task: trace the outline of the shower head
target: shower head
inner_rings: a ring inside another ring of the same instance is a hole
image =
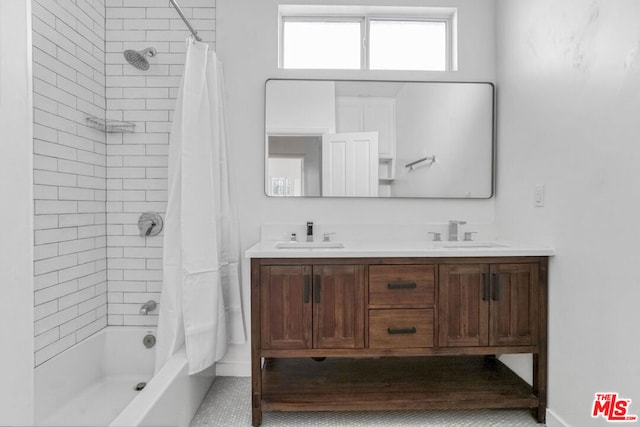
[[[145,49],[141,51],[130,50],[130,49],[124,51],[124,56],[128,63],[137,69],[145,71],[149,69],[149,63],[146,57],[154,57],[157,52],[155,48],[151,47]]]

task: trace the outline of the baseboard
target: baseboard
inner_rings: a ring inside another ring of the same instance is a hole
[[[238,363],[216,363],[216,376],[246,377],[251,377],[251,364],[247,362],[247,363],[240,362]]]
[[[556,414],[551,410],[547,408],[546,413],[546,426],[549,427],[570,427],[570,425],[563,420]]]

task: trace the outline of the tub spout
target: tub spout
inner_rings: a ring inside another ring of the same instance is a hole
[[[154,310],[156,308],[157,304],[154,300],[149,300],[141,306],[139,313],[141,315],[148,315],[149,312]]]

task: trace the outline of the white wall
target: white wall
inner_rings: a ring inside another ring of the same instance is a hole
[[[242,243],[244,249],[259,240],[259,225],[268,222],[304,224],[308,219],[318,224],[343,223],[409,223],[442,222],[454,217],[475,222],[492,222],[494,218],[494,200],[455,201],[408,199],[293,199],[267,198],[264,193],[264,82],[269,78],[313,78],[495,81],[495,43],[494,36],[495,0],[448,0],[444,1],[424,0],[393,1],[393,6],[457,6],[459,15],[459,72],[448,72],[321,71],[279,70],[277,66],[277,10],[278,0],[218,0],[216,25],[217,51],[223,63],[226,78],[232,169],[238,193]],[[249,273],[245,262],[244,283],[245,319],[251,319],[247,310],[249,298]],[[345,4],[389,5],[389,0],[341,1]],[[234,357],[249,360],[248,343],[242,352],[234,353]],[[297,3],[318,4],[330,4],[335,2],[312,0],[305,0]]]
[[[294,133],[298,131],[302,133],[334,133],[336,128],[335,101],[335,86],[334,82],[313,81],[299,82],[272,80],[265,86],[266,98],[270,107],[265,118],[266,128],[269,133]]]
[[[601,1],[565,0],[502,0],[498,2],[499,161],[497,196],[497,219],[504,237],[549,243],[556,248],[557,254],[550,263],[549,368],[549,406],[552,416],[550,422],[559,419],[574,427],[606,424],[603,420],[590,418],[594,395],[598,392],[618,392],[621,398],[632,399],[631,414],[640,414],[640,343],[638,339],[640,284],[637,274],[640,206],[640,44],[640,3],[636,0]],[[535,184],[545,184],[546,198],[544,207],[535,209],[533,196]]]
[[[1,0],[0,5],[0,183],[0,222],[3,226],[2,237],[0,241],[0,286],[2,290],[0,301],[0,340],[3,349],[0,354],[0,425],[33,425],[33,419],[33,264],[33,220],[32,155],[31,36],[30,2],[22,0]]]

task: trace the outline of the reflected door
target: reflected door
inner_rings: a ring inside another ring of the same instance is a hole
[[[378,132],[352,132],[348,133],[329,134],[323,135],[322,150],[322,196],[356,196],[365,197],[378,196]]]

